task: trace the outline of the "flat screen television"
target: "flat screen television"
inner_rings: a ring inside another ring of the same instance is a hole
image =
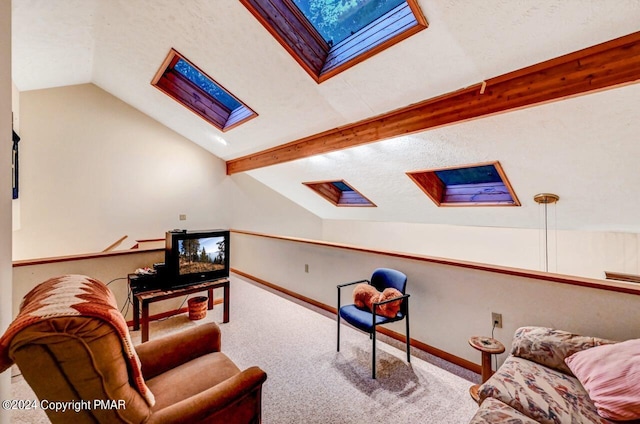
[[[174,231],[166,232],[165,267],[165,273],[164,284],[166,288],[179,287],[195,284],[199,282],[227,278],[229,274],[229,260],[230,234],[228,230]]]

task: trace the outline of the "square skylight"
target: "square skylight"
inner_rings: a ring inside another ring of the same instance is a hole
[[[334,181],[310,182],[302,183],[313,190],[318,194],[336,206],[363,207],[375,207],[377,206],[353,188],[343,180],[338,180]]]
[[[437,206],[520,206],[519,201],[504,172],[498,162],[487,163],[431,170],[408,172],[407,174]]]
[[[174,49],[172,49],[156,74],[151,84],[156,87],[219,129],[224,132],[253,118],[257,114]]]
[[[240,0],[247,8],[296,60],[317,82],[321,82],[391,46],[427,27],[427,22],[421,12],[416,0],[367,0],[337,1],[311,0]]]

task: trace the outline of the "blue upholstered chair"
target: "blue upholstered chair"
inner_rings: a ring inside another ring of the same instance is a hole
[[[406,346],[407,362],[410,362],[409,308],[409,294],[405,293],[407,277],[404,273],[393,269],[383,268],[379,268],[374,271],[370,280],[361,280],[337,285],[338,296],[337,311],[337,351],[340,351],[340,330],[341,318],[357,328],[368,333],[373,342],[372,353],[372,378],[376,379],[376,327],[380,325],[401,320],[406,318]],[[381,302],[373,304],[373,311],[359,308],[352,304],[341,306],[341,289],[344,287],[354,285],[360,283],[366,283],[371,285],[381,292],[387,288],[395,288],[403,295],[398,297]],[[399,300],[397,299],[402,299],[400,310],[394,318],[388,318],[377,314],[379,305]]]

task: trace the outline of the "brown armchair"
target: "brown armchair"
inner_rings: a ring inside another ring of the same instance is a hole
[[[201,422],[236,423],[259,423],[261,416],[261,389],[267,375],[259,368],[254,366],[242,371],[227,357],[220,350],[220,330],[215,323],[207,323],[190,330],[144,343],[136,347],[142,366],[142,371],[148,386],[156,400],[148,423]]]
[[[36,322],[27,325],[9,338],[3,335],[3,340],[10,340],[5,350],[9,359],[17,364],[26,380],[41,401],[46,401],[49,408],[66,406],[67,411],[48,409],[46,414],[53,423],[247,423],[261,423],[261,389],[267,375],[256,366],[242,371],[225,355],[220,352],[221,339],[219,327],[213,323],[203,324],[175,334],[144,343],[135,347],[144,381],[140,383],[135,376],[136,361],[132,362],[122,338],[110,323],[96,317],[80,316],[39,317]],[[141,393],[140,384],[153,394],[145,398]]]

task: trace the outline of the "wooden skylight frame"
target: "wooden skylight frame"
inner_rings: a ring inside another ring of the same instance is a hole
[[[345,181],[343,180],[332,180],[328,181],[306,182],[301,183],[308,187],[335,206],[340,207],[377,207],[376,205]],[[351,190],[341,190],[338,186],[346,186]]]
[[[185,57],[172,48],[151,82],[152,85],[178,102],[223,132],[228,131],[259,115]],[[179,61],[183,61],[224,94],[239,104],[233,109],[226,105],[218,98],[205,90],[200,86],[189,79],[175,69],[176,65]]]
[[[316,82],[320,83],[388,48],[418,32],[427,28],[428,24],[419,7],[418,0],[404,0],[406,2],[334,46],[329,45],[295,5],[292,0],[239,0],[269,32],[292,56]]]
[[[503,169],[498,161],[434,169],[408,172],[406,173],[431,200],[438,206],[517,206],[521,205]],[[494,168],[501,181],[493,182],[447,185],[438,175],[438,171],[453,171],[473,168],[490,167]]]

